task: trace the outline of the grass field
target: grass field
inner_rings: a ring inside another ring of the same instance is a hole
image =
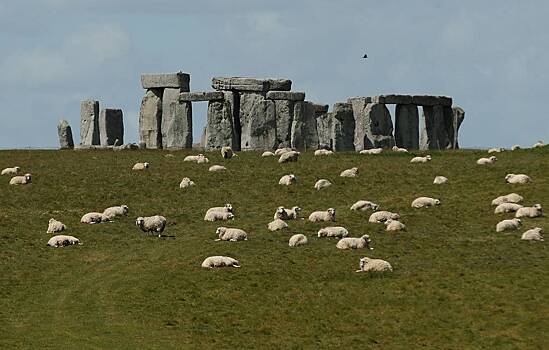
[[[549,218],[524,219],[524,228],[511,234],[496,234],[495,223],[513,214],[495,215],[489,202],[497,196],[515,192],[524,196],[526,205],[538,203],[549,207],[549,148],[500,153],[494,166],[477,166],[474,161],[487,153],[478,151],[430,152],[434,160],[426,164],[409,164],[411,156],[389,152],[375,157],[343,152],[323,159],[304,153],[298,163],[278,165],[275,158],[261,158],[257,152],[240,153],[238,158],[224,161],[217,152],[208,154],[211,163],[199,165],[181,162],[189,152],[148,151],[0,151],[0,168],[17,165],[34,176],[31,186],[8,186],[9,177],[0,177],[0,349],[247,349],[355,348],[366,349],[549,349],[549,252],[547,244],[520,241],[520,233],[536,225],[549,232]],[[302,216],[333,206],[337,211],[337,224],[347,227],[353,237],[369,233],[375,250],[341,251],[335,248],[336,240],[316,239],[316,231],[325,225],[302,220],[290,222],[290,231],[271,233],[266,228],[278,205],[303,207]],[[409,231],[402,233],[385,233],[383,225],[367,223],[369,213],[350,212],[349,207],[359,199],[371,200],[400,214]],[[48,247],[47,222],[52,216],[69,226],[67,233],[80,239],[84,245],[56,249]],[[131,213],[113,223],[86,225],[78,223],[84,213],[126,203]],[[164,238],[144,235],[134,224],[135,217],[160,214],[169,219]],[[393,274],[373,275],[355,273],[361,256],[386,259],[394,266]],[[228,224],[202,221],[206,209],[228,202],[235,206],[236,219]],[[205,270],[199,264],[209,255],[229,255],[241,261],[242,269]],[[247,242],[214,242],[216,226],[240,227],[250,234]],[[442,206],[426,209],[411,209],[411,200],[422,195],[441,198]],[[504,175],[511,173],[528,173],[535,181],[525,185],[505,184]],[[310,238],[307,246],[291,248],[286,244],[292,233],[304,233]],[[292,172],[298,176],[299,184],[288,187],[277,185],[279,177]],[[355,165],[360,168],[359,178],[340,178],[338,173]],[[312,188],[318,178],[328,178],[334,185],[320,192]],[[152,167],[143,173],[129,170],[136,161],[148,161]],[[194,189],[179,190],[179,183],[186,175],[196,182]],[[225,164],[229,170],[223,174],[206,171],[211,164]],[[447,175],[450,184],[439,186],[431,184],[435,175]]]

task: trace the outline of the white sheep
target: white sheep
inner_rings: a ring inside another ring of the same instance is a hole
[[[208,163],[209,161],[209,159],[202,155],[201,157],[200,155],[196,161],[197,164]]]
[[[541,148],[545,146],[545,143],[542,141],[540,140],[536,142],[532,147],[533,148]]]
[[[234,156],[236,156],[231,147],[227,146],[225,146],[221,148],[221,152],[222,158],[227,159],[229,159],[233,157]]]
[[[448,178],[447,178],[443,176],[436,176],[434,179],[433,183],[436,184],[444,184],[448,182]]]
[[[199,154],[197,155],[191,155],[187,156],[182,160],[185,162],[197,162],[199,158],[205,157],[204,156],[203,154]]]
[[[359,200],[350,207],[350,210],[360,211],[364,211],[371,210],[375,211],[379,209],[379,205],[370,201],[364,200]]]
[[[240,268],[241,266],[238,260],[235,259],[230,257],[224,256],[212,256],[207,258],[202,262],[201,266],[204,268],[225,267],[231,267]]]
[[[261,157],[270,157],[275,156],[275,153],[274,153],[270,151],[266,151],[262,153]]]
[[[314,152],[314,156],[318,156],[333,155],[334,153],[333,151],[324,149],[319,149]]]
[[[234,214],[230,212],[224,211],[209,211],[205,214],[204,221],[209,221],[228,220],[233,220],[234,218]]]
[[[386,225],[386,231],[406,231],[406,226],[401,222],[397,220],[389,219],[387,219],[384,224]]]
[[[47,246],[58,247],[62,247],[70,245],[81,244],[79,239],[73,236],[65,235],[57,235],[50,238],[47,244]]]
[[[543,212],[542,207],[540,204],[536,204],[531,207],[522,207],[517,210],[515,216],[516,218],[527,217],[532,218],[539,217],[543,216]]]
[[[180,183],[179,187],[182,189],[190,187],[195,185],[195,183],[187,177],[184,177]]]
[[[20,176],[16,176],[12,177],[9,183],[11,185],[23,185],[31,183],[32,178],[31,174],[27,174]]]
[[[355,272],[392,272],[393,269],[390,263],[384,260],[380,259],[374,259],[366,257],[360,258],[359,268],[361,268]]]
[[[519,209],[523,207],[522,205],[514,203],[507,203],[507,202],[499,205],[495,208],[494,213],[497,214],[513,212],[515,212]]]
[[[299,212],[303,209],[299,208],[301,207],[295,206],[290,209],[287,209],[281,206],[279,207],[278,207],[274,215],[274,219],[289,220],[294,220],[299,218]]]
[[[400,215],[396,213],[394,213],[387,211],[377,211],[370,215],[369,220],[370,223],[383,223],[389,219],[397,220],[400,219]]]
[[[283,147],[285,148],[280,148],[276,150],[275,150],[274,154],[277,156],[279,156],[285,153],[289,152],[294,151],[293,149],[288,147]]]
[[[55,233],[63,231],[67,229],[66,225],[59,221],[54,219],[55,218],[50,218],[48,225],[47,233]]]
[[[141,163],[143,162],[139,162],[133,165],[132,170],[144,170],[149,168],[150,166],[151,165],[147,162]]]
[[[532,180],[528,175],[522,174],[507,174],[505,177],[506,182],[512,184],[523,184],[527,183],[532,182]]]
[[[109,220],[111,220],[118,216],[123,216],[128,214],[129,209],[127,205],[121,205],[119,206],[115,206],[107,208],[103,211],[103,216]]]
[[[314,187],[316,190],[320,190],[328,187],[332,185],[332,183],[328,180],[324,179],[320,179],[315,183]]]
[[[532,229],[528,230],[522,234],[521,239],[522,240],[540,241],[544,241],[543,234],[542,236],[543,231],[542,228],[537,227]]]
[[[316,211],[310,214],[309,218],[308,218],[310,222],[330,221],[335,221],[336,214],[336,210],[334,208],[330,208],[325,211]]]
[[[494,153],[500,153],[506,150],[503,148],[492,148],[488,149],[488,151],[489,154]]]
[[[144,232],[154,232],[158,233],[158,237],[161,237],[161,234],[164,230],[166,226],[166,218],[160,215],[154,215],[156,216],[144,217],[138,217],[136,220],[136,226],[140,228]]]
[[[288,245],[291,247],[294,247],[307,244],[308,242],[308,240],[306,236],[302,234],[295,234],[290,237]]]
[[[423,157],[418,156],[411,159],[410,163],[425,163],[432,160],[432,157],[429,155],[427,155]]]
[[[503,220],[496,224],[496,232],[502,232],[506,230],[516,230],[521,227],[522,223],[520,219],[515,218],[513,219]]]
[[[6,168],[1,171],[1,175],[15,175],[20,171],[20,167],[16,166],[17,167],[10,167]]]
[[[218,239],[215,240],[218,241],[222,241],[220,240],[233,242],[236,241],[247,240],[247,233],[243,230],[236,228],[218,227],[216,230],[216,234],[218,235]]]
[[[347,169],[343,171],[340,173],[340,177],[357,177],[358,173],[359,172],[357,167],[352,167],[354,168]]]
[[[297,181],[297,177],[293,174],[283,175],[279,180],[279,184],[288,186],[296,183]]]
[[[488,158],[481,158],[476,161],[476,164],[480,165],[493,164],[497,161],[497,158],[494,156],[492,156]]]
[[[288,228],[288,224],[284,221],[280,219],[275,219],[275,220],[269,223],[268,226],[268,230],[273,231],[275,231],[283,229]]]
[[[413,208],[420,208],[433,206],[442,204],[440,203],[442,202],[438,199],[427,197],[418,197],[412,201],[411,206]]]
[[[512,151],[519,150],[521,149],[521,146],[519,145],[513,145],[511,148]]]
[[[325,227],[321,229],[317,232],[317,236],[320,238],[321,237],[334,238],[344,238],[348,236],[349,234],[348,230],[344,227],[340,226],[333,226],[329,227]]]
[[[409,153],[407,149],[405,148],[400,148],[397,146],[393,146],[392,149],[392,151],[402,153]]]
[[[227,203],[222,207],[213,207],[208,209],[207,212],[222,211],[229,212],[233,212],[233,208],[232,204],[228,203]]]
[[[492,206],[496,206],[501,204],[504,203],[519,203],[523,201],[523,197],[518,194],[514,193],[511,193],[506,195],[495,198],[492,202]]]
[[[371,149],[363,150],[359,152],[359,154],[363,154],[372,155],[381,154],[383,150],[382,148],[373,148]]]
[[[343,238],[337,242],[336,247],[339,249],[361,249],[366,248],[371,250],[374,248],[370,247],[371,240],[368,235],[363,235],[363,236],[359,238],[349,237]]]
[[[104,215],[102,214],[104,213],[94,212],[84,214],[81,219],[81,223],[88,224],[94,224],[109,221],[109,218]]]
[[[214,172],[227,170],[225,166],[219,165],[212,165],[209,169],[210,172]]]
[[[287,151],[289,152],[282,153],[278,161],[279,163],[296,162],[297,162],[300,154],[300,152],[294,151]]]

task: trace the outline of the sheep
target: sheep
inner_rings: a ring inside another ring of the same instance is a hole
[[[86,224],[94,224],[109,221],[109,218],[104,215],[103,213],[95,212],[91,212],[84,215],[83,215],[80,222]]]
[[[519,145],[513,145],[511,148],[512,151],[519,150],[521,149],[521,146]]]
[[[447,178],[443,176],[436,176],[434,179],[433,183],[436,184],[444,184],[448,182],[448,178]]]
[[[285,153],[289,152],[294,151],[292,148],[284,147],[285,148],[280,148],[276,150],[275,149],[274,155],[279,156]]]
[[[74,245],[76,244],[81,245],[80,240],[77,238],[73,236],[65,235],[58,235],[51,237],[48,241],[47,246],[56,247],[62,247],[70,245]]]
[[[521,239],[522,240],[540,241],[544,241],[543,234],[542,236],[543,230],[544,229],[537,227],[534,228],[529,230],[528,230],[522,234]]]
[[[432,160],[432,157],[429,155],[427,155],[423,157],[418,156],[411,159],[410,163],[425,163]]]
[[[262,153],[261,157],[270,157],[275,156],[275,153],[274,153],[270,151],[266,151]]]
[[[406,231],[406,226],[398,220],[389,219],[385,221],[386,229],[386,231]]]
[[[221,152],[222,158],[227,159],[229,159],[233,157],[234,156],[236,156],[231,147],[227,146],[221,148]]]
[[[117,216],[123,216],[128,214],[129,209],[127,205],[122,205],[118,206],[114,206],[105,209],[102,215],[110,220],[114,219]]]
[[[207,214],[209,212],[220,211],[229,212],[233,212],[233,208],[232,204],[228,203],[221,207],[213,207],[207,210]]]
[[[145,170],[149,168],[150,164],[148,162],[144,162],[144,163],[139,162],[133,165],[132,170],[140,171],[141,170]]]
[[[523,201],[523,197],[515,193],[510,193],[510,194],[502,196],[500,196],[496,198],[492,201],[492,206],[496,206],[501,204],[504,203],[519,203]]]
[[[419,197],[412,201],[411,207],[414,208],[420,208],[433,206],[442,204],[440,203],[442,202],[438,199],[427,197]]]
[[[515,212],[519,209],[523,207],[522,205],[514,203],[502,203],[495,208],[494,213],[497,214],[513,212]]]
[[[545,143],[542,141],[540,140],[536,142],[532,147],[533,148],[540,148],[545,147]]]
[[[216,234],[217,234],[219,238],[215,240],[218,241],[222,241],[220,240],[233,242],[236,241],[247,240],[247,233],[244,231],[240,229],[236,228],[218,227],[216,230]]]
[[[392,151],[402,153],[409,153],[407,149],[405,148],[400,148],[397,146],[393,146],[392,149]]]
[[[20,167],[16,166],[14,167],[10,167],[6,168],[1,171],[1,175],[15,175],[20,171]]]
[[[229,220],[233,220],[234,218],[234,214],[230,212],[224,211],[208,211],[204,217],[204,221],[208,221]]]
[[[543,216],[542,206],[540,204],[536,204],[531,207],[522,207],[517,210],[515,214],[516,219],[517,218],[526,217],[532,218],[539,217]]]
[[[274,220],[278,219],[282,220],[286,220],[287,218],[286,212],[284,207],[282,206],[279,206],[275,212],[274,216]]]
[[[362,237],[358,238],[350,238],[352,237],[343,238],[337,242],[336,247],[339,249],[359,249],[366,248],[371,250],[374,248],[370,247],[371,240],[368,235],[363,235]]]
[[[291,247],[294,247],[306,244],[308,243],[308,240],[306,236],[302,234],[296,234],[290,237],[288,245]]]
[[[144,232],[157,232],[159,237],[161,237],[161,234],[164,230],[166,226],[166,218],[160,215],[154,215],[156,216],[144,217],[140,217],[136,218],[136,226],[140,228]]]
[[[492,156],[488,158],[481,158],[476,161],[476,164],[481,165],[494,164],[497,160],[498,159],[494,156]]]
[[[324,179],[320,179],[315,183],[314,187],[316,190],[320,190],[328,187],[332,185],[332,183],[328,180]]]
[[[499,153],[505,151],[505,149],[501,148],[491,148],[487,151],[489,154],[494,153]]]
[[[195,185],[195,183],[187,177],[184,177],[180,183],[179,187],[182,189],[190,187]]]
[[[209,169],[210,172],[214,172],[227,170],[225,166],[217,165],[212,165]]]
[[[50,218],[48,225],[47,233],[52,234],[50,233],[55,233],[63,231],[67,229],[66,225],[59,221],[53,218]]]
[[[333,226],[329,227],[325,227],[321,229],[317,232],[317,235],[320,239],[320,237],[337,238],[344,238],[348,236],[349,234],[348,230],[344,227],[340,226]]]
[[[285,209],[285,208],[281,206],[279,207],[278,207],[274,215],[274,219],[289,220],[297,219],[299,217],[299,213],[302,209],[296,206],[292,207],[292,209]]]
[[[286,152],[281,155],[278,161],[279,163],[296,162],[297,162],[300,154],[300,152],[294,151],[288,151],[290,152]]]
[[[288,228],[288,224],[284,221],[280,219],[275,219],[275,220],[269,223],[268,226],[268,230],[273,231],[275,231],[283,229]]]
[[[31,174],[26,174],[22,176],[16,176],[12,177],[9,183],[11,185],[24,185],[28,184],[32,182],[31,180],[32,180]]]
[[[371,210],[375,211],[379,209],[379,205],[367,200],[359,200],[350,207],[350,210],[353,210],[358,211],[356,210],[364,211]]]
[[[356,167],[352,167],[354,168],[347,169],[343,171],[340,173],[340,177],[357,177],[358,173],[358,168]]]
[[[209,268],[211,269],[215,267],[231,267],[240,268],[241,266],[238,260],[235,259],[230,257],[224,256],[210,256],[203,261],[201,265],[204,268]]]
[[[393,269],[390,263],[384,260],[380,259],[374,259],[366,257],[360,258],[359,268],[361,268],[355,272],[392,272]]]
[[[516,218],[513,219],[503,220],[496,224],[496,232],[502,232],[506,230],[517,230],[522,224],[521,220]]]
[[[512,184],[523,184],[527,183],[532,182],[532,180],[528,175],[522,174],[507,174],[505,177],[506,182]]]
[[[336,214],[336,210],[334,208],[330,208],[325,211],[316,211],[310,214],[308,220],[312,222],[329,221],[335,221]]]
[[[314,156],[318,156],[333,155],[334,153],[333,151],[324,149],[319,149],[314,152]]]
[[[383,149],[381,148],[373,148],[371,149],[363,150],[358,153],[361,154],[366,154],[373,155],[382,153]]]
[[[370,216],[368,221],[371,223],[383,223],[389,219],[397,220],[400,219],[400,215],[396,213],[394,213],[387,211],[378,211],[376,212],[375,212]]]
[[[197,164],[209,163],[209,159],[202,155],[201,157],[200,155],[196,161]]]
[[[293,174],[283,175],[279,180],[279,185],[284,185],[288,186],[293,184],[297,182],[297,177]]]
[[[203,154],[200,154],[196,155],[191,155],[187,156],[182,160],[185,162],[197,162],[199,158],[204,157],[204,155]]]

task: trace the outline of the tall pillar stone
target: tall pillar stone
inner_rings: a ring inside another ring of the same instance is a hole
[[[164,88],[162,98],[162,116],[161,120],[162,148],[175,149],[192,148],[192,109],[191,102],[180,102],[179,96],[181,92],[181,88]]]
[[[347,103],[335,103],[331,112],[333,125],[333,142],[332,149],[335,151],[354,151],[354,144],[355,122],[351,104]]]
[[[241,135],[240,112],[240,94],[235,91],[223,91],[224,100],[229,103],[231,110],[232,115],[233,135],[233,139],[234,141],[232,149],[235,151],[241,151]]]
[[[452,130],[452,148],[455,149],[459,149],[459,145],[458,138],[459,129],[465,117],[465,113],[463,109],[457,106],[452,108],[452,126],[451,124]]]
[[[240,114],[241,150],[264,150],[273,149],[277,147],[276,130],[276,122],[275,105],[273,101],[265,99],[264,95],[257,93],[242,93],[240,97]]]
[[[101,146],[114,146],[117,139],[120,144],[124,144],[124,134],[123,117],[123,113],[121,109],[104,109],[100,111],[99,122],[99,126],[100,134]]]
[[[205,133],[205,150],[212,150],[219,149],[225,146],[229,146],[234,149],[236,142],[234,136],[233,115],[230,102],[223,100],[212,100],[208,102],[207,123]]]
[[[139,131],[140,143],[143,142],[146,148],[162,148],[162,142],[161,126],[162,120],[162,89],[149,89],[144,97],[143,97],[140,109],[139,122]]]
[[[66,120],[60,120],[57,127],[60,146],[60,149],[73,149],[74,147],[74,143],[72,134],[72,130],[69,124]]]
[[[402,147],[408,149],[419,149],[419,118],[418,107],[413,104],[397,104],[395,110],[395,142],[398,147]]]
[[[99,122],[99,101],[89,100],[85,100],[81,102],[81,107],[80,134],[80,144],[85,146],[94,145],[100,145]]]
[[[317,125],[317,130],[319,142],[319,149],[333,149],[334,143],[334,126],[333,113],[324,113],[326,114],[321,114],[316,117]]]
[[[371,103],[369,98],[366,97],[350,98],[350,101],[352,105],[353,113],[355,120],[355,132],[354,143],[356,151],[373,148],[389,148],[394,146],[393,125],[389,111],[384,103]]]
[[[276,121],[276,133],[278,148],[289,147],[291,146],[291,135],[292,125],[294,114],[294,109],[295,101],[289,100],[274,100],[275,107]]]
[[[449,127],[452,123],[453,113],[451,108],[440,105],[436,105],[434,106],[423,106],[423,113],[421,121],[420,149],[424,150],[431,149],[445,149],[451,146],[450,134],[449,136],[448,132]]]
[[[307,101],[300,102],[296,102],[294,108],[294,117],[292,122],[291,137],[291,147],[300,150],[312,149],[316,150],[318,148],[319,144],[314,104]]]

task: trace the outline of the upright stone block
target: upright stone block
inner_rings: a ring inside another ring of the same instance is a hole
[[[419,149],[419,121],[418,106],[411,104],[397,104],[395,110],[395,142],[398,147],[402,147],[408,149]]]
[[[354,143],[355,123],[351,104],[347,103],[336,103],[333,107],[333,111],[331,112],[333,125],[333,144],[332,149],[335,151],[355,151]]]
[[[182,72],[177,73],[159,74],[141,74],[141,84],[144,89],[174,88],[177,88],[188,93],[190,84],[190,75]]]
[[[294,109],[295,101],[291,100],[274,100],[275,107],[276,121],[276,133],[278,148],[289,147],[291,146],[291,132],[294,113]]]
[[[233,115],[231,109],[231,104],[225,100],[213,100],[208,103],[207,124],[205,134],[206,141],[205,150],[212,150],[219,149],[225,146],[229,146],[234,149],[236,143],[234,138],[233,121],[232,119]]]
[[[354,143],[356,151],[373,148],[389,148],[394,146],[393,125],[389,111],[384,104],[378,103],[367,103],[367,98],[354,98],[349,100],[351,101],[355,123],[355,132]]]
[[[72,130],[69,124],[66,120],[60,120],[57,127],[60,146],[60,149],[73,149],[74,147],[74,143],[72,134]]]
[[[421,121],[420,149],[424,150],[431,149],[445,149],[452,145],[451,144],[450,136],[448,133],[448,126],[452,124],[453,113],[448,112],[452,110],[440,105],[433,106],[423,106],[423,113]]]
[[[234,141],[232,149],[235,151],[241,151],[241,136],[240,113],[240,95],[238,92],[228,91],[222,91],[224,96],[224,100],[229,103],[231,111],[232,117],[233,133],[233,137]]]
[[[89,100],[85,100],[81,102],[80,138],[80,144],[85,146],[96,145],[100,145],[99,124],[99,101]]]
[[[316,117],[317,125],[317,130],[319,142],[319,149],[333,149],[334,143],[334,126],[333,113],[326,113]]]
[[[162,89],[149,89],[144,97],[143,97],[140,109],[139,122],[139,130],[140,144],[143,142],[146,148],[162,148],[162,142],[161,126],[162,120]]]
[[[452,148],[455,149],[459,149],[459,145],[458,138],[459,129],[465,117],[465,113],[463,109],[457,106],[452,108],[452,142]]]
[[[191,102],[180,102],[181,89],[173,88],[166,88],[163,90],[162,103],[162,119],[161,123],[162,145],[163,148],[175,149],[192,148],[192,111]]]
[[[262,94],[252,93],[242,93],[240,97],[240,115],[241,137],[241,150],[266,150],[273,149],[277,146],[276,131],[276,121],[275,106],[274,102],[270,100],[266,100]]]
[[[291,147],[299,150],[314,149],[314,150],[318,149],[319,143],[314,104],[307,101],[296,102],[294,108],[294,118],[292,123],[291,136]]]
[[[121,109],[103,109],[100,114],[99,121],[100,138],[101,142],[101,146],[114,146],[116,141],[118,140],[119,144],[123,144],[124,138],[123,113]]]

